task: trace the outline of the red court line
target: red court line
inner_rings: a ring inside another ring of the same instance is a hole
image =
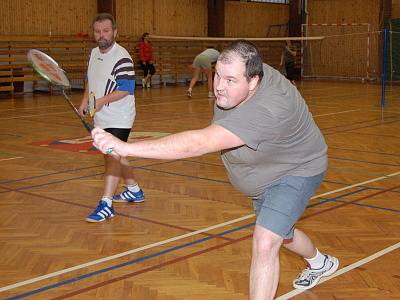
[[[368,198],[373,197],[377,195],[395,190],[398,188],[400,188],[400,185],[397,185],[397,186],[383,190],[378,191],[369,195],[364,196],[360,198],[349,201],[330,208],[307,215],[301,218],[300,219],[300,220],[307,219],[314,216],[340,208],[360,201]]]
[[[166,223],[160,222],[145,218],[129,215],[128,214],[116,213],[116,215],[130,218],[152,224],[159,225],[165,227],[177,229],[187,232],[192,232],[197,231],[192,229],[179,226]],[[0,185],[0,189],[1,188],[5,189],[11,192],[16,192],[35,197],[40,197],[40,198],[49,200],[70,205],[72,205],[86,208],[91,209],[93,209],[93,207],[80,204],[63,200],[58,199],[42,195],[39,195],[32,193],[24,191],[9,189],[11,188],[4,187]],[[232,239],[225,237],[217,235],[210,234],[202,231],[201,235],[204,235],[209,237],[218,238],[224,240],[232,241]]]
[[[53,300],[58,300],[63,299],[77,295],[106,285],[112,283],[132,277],[154,270],[173,264],[180,261],[184,260],[215,250],[229,245],[240,241],[245,240],[252,236],[252,234],[238,239],[227,242],[208,248],[183,256],[164,262],[160,264],[143,269],[133,272],[111,279],[110,280],[93,285],[80,290],[75,291],[52,299]]]
[[[253,236],[254,235],[250,234],[235,240],[233,240],[208,248],[164,262],[160,264],[156,265],[130,273],[105,281],[87,287],[52,299],[52,300],[56,300],[65,299],[106,285],[135,276],[173,264],[177,262],[185,260],[202,254],[207,253],[220,248],[239,242],[243,241]],[[371,197],[391,191],[400,187],[400,185],[384,190],[376,192],[366,196],[338,205],[300,218],[300,220],[306,219],[327,212],[340,208]]]

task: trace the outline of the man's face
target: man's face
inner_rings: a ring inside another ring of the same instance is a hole
[[[111,48],[114,43],[116,37],[117,31],[112,28],[112,22],[109,20],[105,20],[103,21],[99,21],[94,23],[93,25],[94,33],[94,37],[102,53],[103,52],[107,52],[107,50]]]
[[[214,87],[214,93],[216,97],[216,103],[220,108],[229,109],[235,107],[248,100],[253,94],[258,82],[258,77],[252,78],[249,83],[245,76],[245,65],[236,54],[231,54],[229,63],[218,60],[215,68]]]

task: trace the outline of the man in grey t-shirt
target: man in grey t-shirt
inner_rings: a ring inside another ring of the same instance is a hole
[[[296,223],[305,209],[309,200],[322,181],[327,165],[327,147],[320,131],[314,121],[303,98],[294,86],[277,71],[263,63],[257,48],[249,42],[240,39],[223,50],[217,61],[214,82],[214,91],[216,98],[213,123],[204,129],[187,131],[152,140],[141,141],[130,144],[121,142],[97,127],[92,133],[95,146],[105,153],[110,152],[116,156],[130,156],[161,159],[176,159],[197,156],[220,150],[222,158],[232,184],[238,189],[252,198],[257,218],[253,236],[253,249],[250,273],[250,299],[274,299],[279,279],[279,250],[282,245],[286,248],[304,257],[309,266],[293,282],[294,288],[309,289],[316,285],[321,278],[333,274],[337,269],[339,264],[336,258],[319,252],[305,233],[295,228]]]

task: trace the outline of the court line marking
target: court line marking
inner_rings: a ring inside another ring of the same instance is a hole
[[[58,115],[70,113],[69,109],[68,111],[67,109],[66,111],[50,113],[42,114],[25,115],[10,117],[0,117],[0,120],[4,120],[19,119],[29,118],[36,117],[44,116],[49,115]]]
[[[383,249],[375,253],[356,262],[340,269],[337,271],[332,275],[321,279],[317,286],[322,283],[341,275],[351,271],[380,257],[400,248],[400,242],[398,242],[398,243]],[[284,300],[289,299],[302,293],[308,290],[297,290],[297,289],[280,296],[274,300]]]
[[[6,161],[18,159],[22,159],[25,157],[10,157],[12,158],[8,158],[0,159],[0,163],[2,161]]]
[[[139,252],[162,245],[175,241],[179,240],[201,233],[205,232],[222,227],[248,219],[253,218],[254,214],[249,215],[245,216],[239,218],[215,225],[202,229],[182,235],[178,236],[141,247],[133,249],[114,255],[106,257],[83,264],[51,273],[41,276],[17,283],[0,288],[0,292],[6,291],[12,289],[53,277],[90,266],[105,262],[135,253]]]
[[[166,266],[172,264],[216,250],[248,239],[252,237],[252,234],[250,234],[234,240],[191,253],[187,255],[181,256],[171,260],[167,260],[162,263],[118,276],[86,287],[57,297],[52,299],[64,299],[79,295],[87,292],[122,280],[128,278],[132,278],[138,275],[146,273]],[[180,245],[135,259],[109,267],[101,269],[75,277],[53,284],[42,287],[7,299],[21,299],[30,296],[72,283],[103,273],[123,267],[150,259],[166,253],[187,247],[194,244],[201,243],[211,238],[212,237],[207,237]],[[255,225],[255,222],[219,233],[218,235],[225,235],[231,232],[235,232],[248,227]],[[345,197],[350,193],[346,193],[335,198]],[[377,194],[372,194],[368,197],[372,197]],[[360,190],[351,193],[358,192],[365,189]],[[325,202],[320,202],[321,204]]]
[[[330,113],[315,115],[312,116],[314,117],[318,117],[327,116],[340,114],[359,111],[362,109],[354,109],[352,110],[341,111],[339,112]]]
[[[175,241],[179,240],[205,232],[239,222],[245,220],[252,218],[256,215],[254,214],[250,214],[245,216],[222,223],[218,224],[202,229],[178,236],[151,244],[150,244],[113,255],[65,269],[33,278],[20,282],[2,287],[0,287],[0,292],[2,292],[37,282],[43,280],[91,266],[129,255],[152,248],[166,244]],[[400,175],[400,171],[369,180],[348,186],[334,190],[311,197],[310,200],[318,198],[366,184],[386,179]]]
[[[38,110],[49,109],[59,107],[64,107],[67,105],[63,104],[58,104],[54,105],[43,105],[27,107],[17,107],[4,109],[1,111],[19,111],[34,110]]]

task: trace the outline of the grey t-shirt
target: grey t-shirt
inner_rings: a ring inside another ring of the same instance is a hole
[[[248,196],[256,197],[262,194],[269,185],[283,176],[288,175],[310,177],[321,173],[327,169],[327,146],[321,133],[314,121],[303,98],[296,88],[283,76],[279,72],[268,65],[264,64],[264,76],[256,92],[248,101],[237,107],[227,110],[215,106],[213,123],[223,127],[239,137],[244,141],[245,145],[237,148],[222,151],[221,156],[228,173],[230,180],[235,187]]]

